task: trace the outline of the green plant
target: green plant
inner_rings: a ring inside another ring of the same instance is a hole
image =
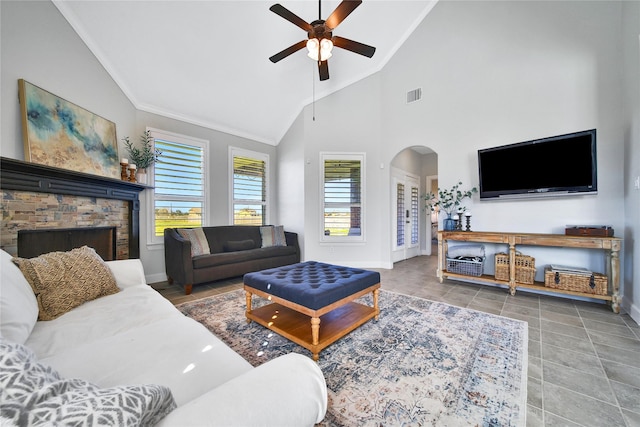
[[[134,147],[132,142],[130,142],[129,137],[125,137],[122,139],[129,154],[129,163],[135,164],[140,169],[146,169],[154,163],[157,162],[162,153],[160,150],[153,147],[153,142],[154,138],[151,135],[150,131],[146,131],[140,136],[141,148]]]
[[[450,190],[438,188],[438,194],[430,193],[424,196],[427,207],[434,211],[443,210],[449,218],[455,210],[461,209],[465,211],[466,207],[460,207],[462,200],[469,198],[478,191],[476,187],[471,188],[470,190],[464,191],[459,188],[462,184],[462,182],[457,182]]]

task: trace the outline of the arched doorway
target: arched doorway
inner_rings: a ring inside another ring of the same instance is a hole
[[[391,259],[393,263],[420,255],[432,255],[432,219],[431,212],[424,208],[424,195],[431,190],[433,183],[437,187],[437,153],[425,146],[411,146],[397,153],[391,161],[390,181],[391,207]]]

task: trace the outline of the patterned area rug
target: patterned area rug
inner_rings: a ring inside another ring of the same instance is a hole
[[[378,321],[370,321],[322,351],[318,363],[326,378],[329,397],[329,409],[322,426],[525,426],[526,409],[528,328],[525,322],[386,291],[380,291],[381,314]],[[254,366],[286,353],[295,352],[311,356],[310,352],[254,322],[247,324],[245,317],[245,295],[242,289],[177,306],[184,314],[202,323]],[[254,296],[254,308],[266,302]],[[371,296],[366,296],[361,302],[371,305]]]

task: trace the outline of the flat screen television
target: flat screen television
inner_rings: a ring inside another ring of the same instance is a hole
[[[596,129],[592,129],[573,133],[478,150],[479,181],[480,199],[505,198],[597,194],[597,174]]]

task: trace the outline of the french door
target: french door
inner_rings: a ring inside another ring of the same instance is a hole
[[[396,262],[417,256],[420,252],[419,213],[420,215],[420,194],[419,181],[418,177],[412,175],[395,169],[392,173],[392,204],[393,208],[392,221],[392,228],[393,232],[392,241],[392,262]]]

